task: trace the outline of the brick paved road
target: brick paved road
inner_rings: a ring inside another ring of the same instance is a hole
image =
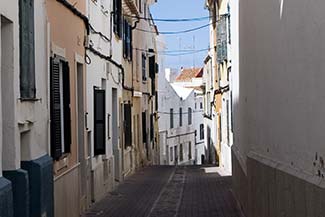
[[[164,167],[150,167],[142,170],[130,177],[113,192],[104,199],[92,207],[92,209],[83,217],[179,217],[239,217],[241,216],[231,192],[231,177],[222,177],[214,170],[207,174],[205,170],[198,166],[184,167]]]

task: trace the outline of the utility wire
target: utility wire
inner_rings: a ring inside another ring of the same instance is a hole
[[[168,52],[164,51],[158,51],[158,54],[166,56],[180,56],[193,54],[205,51],[208,51],[212,49],[213,48],[204,48],[206,49],[192,50],[172,50]],[[136,48],[132,48],[135,50],[136,50],[148,53],[148,54],[152,54],[156,52],[152,52],[144,49]]]
[[[186,18],[169,19],[157,18],[149,18],[137,16],[128,15],[124,14],[124,16],[132,18],[140,19],[145,20],[149,20],[161,22],[185,22],[200,21],[208,19],[212,18],[210,16],[202,17]]]
[[[180,34],[185,33],[196,31],[207,27],[211,25],[211,23],[208,24],[194,28],[180,31],[170,31],[162,32],[158,31],[159,34],[168,35]],[[156,32],[143,29],[137,28],[136,29],[136,30],[149,33],[156,33]]]

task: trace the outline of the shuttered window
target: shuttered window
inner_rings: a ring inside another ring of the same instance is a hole
[[[149,75],[151,79],[154,79],[155,78],[156,66],[155,59],[155,55],[151,56],[149,58]],[[151,54],[155,52],[154,51],[153,49],[149,49],[149,53]]]
[[[114,32],[117,36],[121,38],[122,36],[122,8],[121,1],[123,0],[114,0],[113,3],[114,12],[113,17],[113,24],[114,24],[113,28]]]
[[[191,142],[189,142],[188,145],[188,149],[189,153],[188,151],[188,157],[190,161],[192,158],[192,149]]]
[[[63,118],[64,126],[64,153],[69,153],[71,150],[71,114],[70,95],[70,76],[69,63],[67,62],[62,62],[62,69],[63,95],[63,108],[64,120]]]
[[[172,129],[174,126],[174,119],[173,114],[174,116],[173,111],[173,110],[171,107],[170,112],[170,128]]]
[[[188,108],[188,125],[191,125],[192,123],[192,109],[190,108]]]
[[[98,89],[94,88],[94,154],[97,155],[104,155],[106,151],[106,144],[105,140],[106,136],[105,137],[106,127],[106,120],[105,116],[106,112],[105,103],[106,99],[105,94],[105,90]]]
[[[154,135],[154,116],[152,113],[150,116],[150,140],[153,141]]]
[[[155,110],[158,111],[158,99],[159,95],[158,97],[158,91],[155,91]]]
[[[146,57],[144,53],[142,53],[142,80],[145,81],[147,80],[146,71]]]
[[[204,139],[204,124],[200,124],[200,140]]]
[[[124,58],[126,58],[130,60],[132,60],[132,28],[130,24],[125,20],[124,19],[123,38],[123,54]]]
[[[182,116],[183,116],[182,113],[182,108],[179,108],[179,125],[182,126],[183,125]]]
[[[227,16],[221,16],[218,22],[217,27],[217,59],[219,63],[220,63],[227,59],[227,20]]]
[[[142,129],[143,139],[143,143],[147,143],[147,133],[146,118],[146,112],[142,112]]]
[[[70,75],[69,66],[68,62],[62,61],[51,57],[50,62],[50,105],[51,127],[51,154],[54,159],[59,159],[63,153],[68,153],[71,149],[71,121],[70,98]]]
[[[155,93],[155,76],[156,70],[155,55],[149,57],[149,75],[151,79],[151,94],[154,95]],[[149,49],[149,52],[152,53],[155,51],[153,49]]]
[[[180,144],[179,154],[180,156],[180,161],[183,161],[183,144]]]
[[[125,147],[132,146],[132,117],[131,108],[131,104],[124,104],[124,133],[125,143]]]
[[[19,27],[20,47],[20,94],[22,99],[33,99],[36,97],[35,76],[35,60],[34,41],[35,43],[34,34],[34,0],[19,0],[19,23],[20,29]]]

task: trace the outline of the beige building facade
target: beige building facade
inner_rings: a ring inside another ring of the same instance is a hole
[[[85,87],[86,83],[85,64],[85,49],[84,45],[88,27],[85,27],[86,1],[82,0],[76,2],[70,1],[63,1],[47,0],[46,4],[49,30],[50,64],[50,102],[51,113],[50,117],[51,125],[51,151],[54,162],[54,206],[55,216],[60,217],[68,217],[79,216],[80,208],[84,202],[82,191],[86,186],[81,185],[82,181],[86,176],[81,177],[81,165],[86,166],[84,161],[87,157],[86,153],[86,137],[84,120],[85,116]],[[73,12],[72,7],[74,7],[79,13]]]
[[[211,58],[207,63],[212,65],[206,67],[211,68],[212,72],[210,72],[212,78],[210,86],[213,86],[213,90],[207,90],[210,94],[206,101],[213,101],[211,114],[212,126],[208,126],[215,132],[210,133],[206,138],[211,138],[216,155],[207,160],[213,163],[215,163],[229,172],[231,172],[231,147],[233,142],[232,135],[232,118],[231,116],[232,106],[231,77],[231,43],[230,20],[231,18],[229,1],[225,0],[210,0],[205,2],[211,16],[210,20],[211,24],[210,31],[210,48],[209,55]]]

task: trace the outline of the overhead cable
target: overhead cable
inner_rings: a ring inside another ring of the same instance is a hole
[[[132,18],[136,18],[138,19],[150,21],[150,20],[154,21],[163,22],[185,22],[200,21],[212,18],[209,16],[202,17],[186,18],[181,18],[171,19],[155,18],[149,18],[145,17],[135,16],[124,14],[124,16]]]

